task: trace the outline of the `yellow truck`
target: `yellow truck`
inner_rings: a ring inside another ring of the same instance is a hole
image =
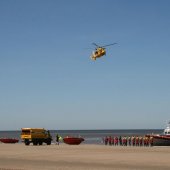
[[[21,131],[21,137],[22,141],[26,144],[24,145],[30,145],[28,144],[33,143],[33,145],[39,145],[37,144],[42,145],[44,143],[48,144],[46,145],[51,145],[52,137],[49,131],[50,130],[46,130],[43,128],[22,128]]]

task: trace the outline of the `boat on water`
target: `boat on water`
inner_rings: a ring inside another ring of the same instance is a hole
[[[84,138],[80,137],[74,137],[68,136],[63,138],[64,143],[71,145],[78,145],[84,141]]]
[[[12,138],[0,138],[0,142],[5,143],[18,143],[20,141],[18,139]]]
[[[162,134],[151,134],[145,135],[148,137],[153,137],[153,145],[156,146],[170,146],[170,121],[169,121],[166,128],[164,130]]]

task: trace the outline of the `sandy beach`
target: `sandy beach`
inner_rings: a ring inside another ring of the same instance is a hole
[[[73,146],[64,144],[58,145],[53,144],[49,146],[45,145],[39,146],[32,146],[34,145],[26,146],[20,143],[18,144],[6,144],[0,143],[0,170],[62,170],[68,170],[72,169],[77,170],[110,170],[112,169],[121,170],[169,170],[170,168],[169,157],[170,159],[170,147],[124,147],[120,146],[116,147],[114,146],[94,145],[82,144],[77,146]]]

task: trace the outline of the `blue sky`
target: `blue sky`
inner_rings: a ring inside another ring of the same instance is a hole
[[[170,18],[170,1],[166,0],[141,0],[71,0],[52,0],[48,1],[42,0],[31,1],[21,0],[1,0],[0,3],[0,130],[18,130],[23,127],[42,127],[50,129],[107,129],[164,128],[166,121],[170,119]],[[118,45],[107,47],[107,55],[94,62],[89,57],[94,47],[93,42],[102,45],[118,42]]]

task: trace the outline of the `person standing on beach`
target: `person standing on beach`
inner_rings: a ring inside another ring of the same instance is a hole
[[[132,146],[135,146],[135,138],[136,137],[132,136]]]
[[[112,144],[114,147],[115,143],[115,137],[113,137],[112,140]]]
[[[108,138],[107,135],[104,139],[104,142],[106,146],[108,143]]]
[[[140,146],[143,146],[143,139],[141,135],[139,138],[139,142]]]
[[[59,138],[60,138],[58,134],[56,136],[56,144],[59,145]]]
[[[122,146],[122,137],[120,135],[119,140],[119,145]]]
[[[149,139],[149,144],[152,148],[153,144],[153,139],[152,135]]]
[[[136,136],[136,146],[139,146],[139,138],[140,137]]]
[[[113,139],[115,140],[114,144],[115,142],[115,146],[118,146],[118,137],[117,136]]]
[[[128,137],[128,143],[130,147],[131,145],[131,136]]]
[[[112,138],[113,137],[109,136],[108,140],[110,147],[112,144]]]

